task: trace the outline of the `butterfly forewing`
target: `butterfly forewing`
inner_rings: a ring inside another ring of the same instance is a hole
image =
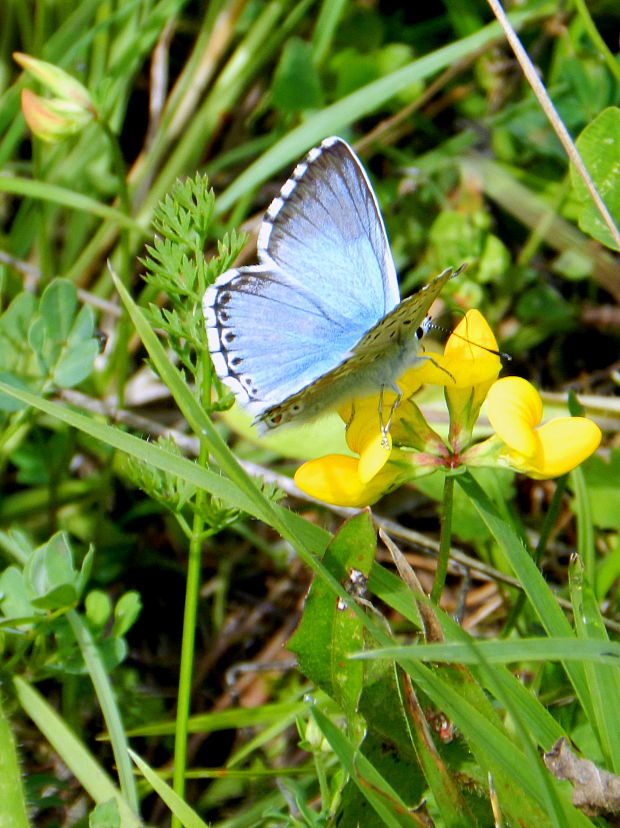
[[[338,138],[328,138],[296,167],[292,176],[267,211],[258,239],[258,251],[262,259],[269,258],[290,277],[319,293],[330,306],[341,309],[344,303],[351,319],[366,330],[399,302],[399,293],[397,277],[382,218],[372,187],[357,157],[346,143]]]
[[[418,330],[422,324],[432,304],[439,294],[448,280],[459,273],[460,269],[455,272],[450,267],[411,296],[405,299],[363,336],[353,350],[353,354],[367,354],[369,358],[375,351],[382,351],[387,347],[395,342],[402,342],[407,338],[416,336]]]

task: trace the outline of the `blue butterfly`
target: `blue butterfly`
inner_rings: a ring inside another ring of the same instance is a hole
[[[349,145],[338,137],[329,137],[306,155],[268,208],[258,234],[258,265],[227,270],[205,293],[203,307],[211,356],[216,373],[254,417],[258,427],[272,428],[294,420],[302,423],[346,401],[391,389],[400,397],[397,381],[406,369],[421,359],[419,341],[429,324],[425,319],[430,306],[453,273],[449,268],[412,296],[400,302],[397,276],[378,202],[360,161]]]

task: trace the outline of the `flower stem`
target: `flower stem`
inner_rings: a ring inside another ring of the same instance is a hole
[[[431,594],[431,600],[438,605],[446,579],[451,545],[454,487],[454,477],[449,474],[445,476],[443,496],[440,545],[435,578]]]
[[[207,501],[207,492],[200,488],[195,495],[194,512],[189,547],[181,653],[180,674],[177,701],[177,710],[175,728],[173,790],[180,798],[184,798],[187,761],[187,749],[193,674],[196,626],[200,585],[202,550],[205,528],[204,507]],[[208,355],[204,352],[200,358],[197,383],[201,403],[205,408],[211,397],[211,385],[210,362]],[[209,461],[209,444],[203,435],[200,441],[198,464],[201,468],[207,468]],[[171,822],[172,828],[181,828],[181,821],[174,815]]]

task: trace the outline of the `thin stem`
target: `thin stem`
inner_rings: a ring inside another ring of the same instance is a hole
[[[183,799],[185,791],[185,777],[187,762],[188,723],[190,711],[195,642],[195,635],[201,567],[202,535],[204,526],[204,521],[201,515],[206,493],[203,489],[196,493],[194,518],[188,556],[188,566],[183,624],[180,671],[175,729],[173,788],[177,795]],[[200,466],[205,465],[208,454],[206,443],[202,440],[199,461]],[[172,828],[182,828],[180,821],[174,815],[171,822]]]
[[[582,179],[618,247],[620,248],[620,233],[608,209],[592,179],[571,137],[538,75],[535,68],[510,23],[501,5],[499,0],[487,0],[498,21],[502,27],[506,37],[523,71],[526,78],[571,161]]]
[[[431,600],[438,605],[445,583],[448,568],[451,546],[454,488],[454,478],[450,473],[445,476],[442,507],[440,546],[438,556],[436,573],[431,595]]]
[[[188,554],[188,566],[183,625],[180,671],[175,729],[173,788],[178,797],[184,798],[187,761],[188,722],[190,713],[197,613],[200,583],[202,543],[204,538],[205,523],[203,515],[208,493],[203,489],[199,489],[195,497],[193,522]],[[198,373],[202,375],[200,386],[200,397],[203,402],[210,399],[210,373],[203,368],[210,362],[207,354],[203,354]],[[209,446],[207,440],[203,437],[200,442],[198,463],[201,468],[208,466],[209,455]],[[181,823],[174,815],[171,822],[171,828],[182,828]]]

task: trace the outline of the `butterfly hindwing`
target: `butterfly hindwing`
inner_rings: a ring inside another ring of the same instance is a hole
[[[257,419],[258,424],[266,428],[273,428],[295,419],[301,420],[312,418],[324,408],[333,407],[356,394],[362,396],[380,388],[394,388],[401,373],[416,362],[419,348],[419,330],[423,323],[430,307],[448,280],[459,273],[462,268],[455,272],[450,267],[411,296],[405,299],[363,336],[346,359],[333,369],[302,390],[263,412]]]

